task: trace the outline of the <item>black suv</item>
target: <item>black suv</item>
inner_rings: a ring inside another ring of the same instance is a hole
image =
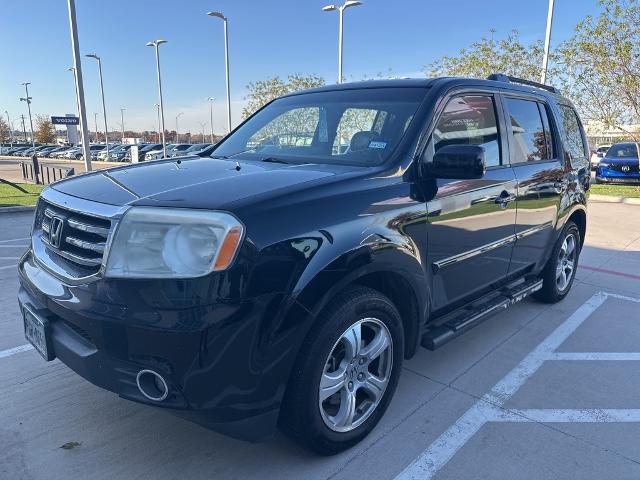
[[[27,337],[47,360],[57,357],[84,378],[127,399],[167,409],[229,435],[254,441],[274,433],[276,426],[319,453],[334,453],[354,445],[372,430],[383,415],[395,391],[403,360],[413,356],[419,346],[436,348],[530,294],[547,303],[561,300],[571,290],[585,233],[589,166],[586,137],[572,104],[549,87],[496,74],[485,80],[452,78],[376,81],[337,85],[287,95],[264,106],[216,146],[212,158],[186,157],[104,170],[58,182],[43,191],[36,210],[31,246],[19,263],[21,305]]]

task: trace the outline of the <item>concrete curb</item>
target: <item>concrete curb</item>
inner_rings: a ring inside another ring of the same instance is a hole
[[[27,212],[31,212],[35,210],[35,206],[8,206],[6,207],[0,207],[0,214],[5,213]]]
[[[591,194],[589,198],[592,201],[610,203],[620,203],[634,205],[640,205],[640,198],[634,198],[615,196]]]

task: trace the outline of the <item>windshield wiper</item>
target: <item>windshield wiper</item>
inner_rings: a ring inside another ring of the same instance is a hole
[[[290,163],[282,159],[274,157],[265,157],[260,159],[262,160],[260,161],[264,162],[279,163],[283,164],[287,164]]]
[[[218,159],[227,159],[232,158],[239,155],[255,150],[255,146],[229,155],[212,155],[211,158]]]

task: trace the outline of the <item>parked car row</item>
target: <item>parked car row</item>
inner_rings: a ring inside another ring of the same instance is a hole
[[[38,145],[34,148],[31,144],[22,144],[14,146],[0,144],[0,155],[22,157],[29,157],[36,153],[39,158],[70,159],[81,159],[83,155],[82,145],[69,146],[49,145]],[[131,144],[110,144],[108,154],[105,144],[92,144],[90,147],[91,159],[95,161],[106,161],[131,162]],[[181,143],[166,145],[167,158],[171,158],[186,155],[197,155],[202,157],[210,155],[214,148],[215,144],[207,143],[194,144]],[[164,157],[161,143],[138,144],[138,162],[158,160]]]

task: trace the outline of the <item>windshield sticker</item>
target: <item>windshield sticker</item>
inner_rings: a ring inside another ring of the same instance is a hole
[[[376,149],[385,149],[387,144],[387,142],[379,141],[371,141],[368,146],[369,148]]]

